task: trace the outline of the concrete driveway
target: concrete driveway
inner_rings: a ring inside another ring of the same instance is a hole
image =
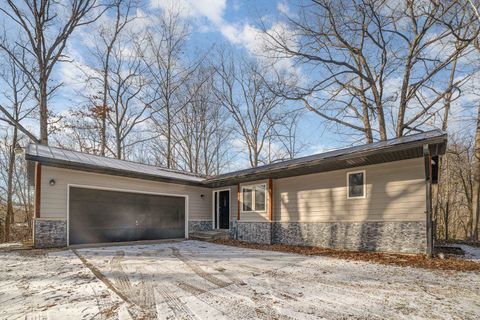
[[[143,245],[90,248],[37,254],[0,252],[0,319],[221,319],[348,319],[410,319],[414,318],[437,319],[477,319],[480,315],[480,274],[424,270],[341,260],[327,257],[309,257],[292,254],[264,251],[225,246],[195,241],[185,241]]]

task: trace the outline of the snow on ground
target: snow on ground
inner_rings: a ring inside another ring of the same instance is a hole
[[[464,251],[465,255],[463,258],[468,260],[478,262],[480,263],[480,247],[476,247],[464,244],[456,244],[453,246],[457,246],[459,247]]]
[[[23,244],[20,242],[7,242],[5,243],[0,243],[0,249],[18,249],[23,247]]]
[[[371,264],[364,262],[347,261],[328,257],[309,257],[292,254],[225,246],[195,241],[184,241],[132,246],[119,246],[77,249],[78,254],[89,264],[88,269],[72,251],[53,252],[43,255],[34,255],[0,252],[0,319],[7,319],[59,319],[125,319],[129,318],[160,319],[248,319],[252,318],[269,319],[351,319],[478,319],[480,315],[480,274],[428,270]],[[91,269],[102,279],[95,278]]]
[[[123,302],[92,274],[71,251],[62,251],[46,253],[22,250],[17,252],[0,252],[0,319],[84,319],[101,318],[101,313],[119,312]]]

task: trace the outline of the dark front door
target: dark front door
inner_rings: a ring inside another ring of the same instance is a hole
[[[229,206],[230,208],[229,199],[229,192],[228,190],[226,191],[220,191],[218,197],[219,222],[219,228],[222,229],[229,229]]]
[[[110,242],[180,238],[185,238],[185,197],[180,197],[113,191],[71,187],[69,196],[70,200],[69,207],[69,244],[80,244]]]

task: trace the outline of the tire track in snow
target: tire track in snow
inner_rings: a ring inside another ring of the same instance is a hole
[[[232,284],[221,279],[205,271],[191,260],[181,254],[178,248],[171,247],[172,252],[173,256],[180,260],[181,261],[185,264],[196,274],[207,281],[221,288],[226,287]]]
[[[146,281],[141,273],[142,278],[139,284],[139,286],[133,287],[131,282],[122,265],[122,260],[124,260],[125,252],[121,250],[119,250],[109,263],[114,271],[113,274],[114,280],[119,289],[129,297],[133,303],[142,308],[148,318],[156,318],[157,314],[155,306],[155,302],[153,288],[150,281]]]
[[[114,292],[121,300],[127,304],[126,310],[132,319],[139,318],[143,318],[144,311],[140,307],[135,304],[122,292],[98,269],[94,265],[88,262],[77,250],[73,249],[71,250],[80,260],[94,275],[98,279],[106,285],[108,289]]]

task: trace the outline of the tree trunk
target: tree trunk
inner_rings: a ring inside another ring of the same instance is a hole
[[[4,241],[7,242],[11,240],[10,233],[11,226],[14,222],[13,197],[13,176],[15,165],[15,148],[17,141],[18,132],[16,127],[13,127],[13,135],[12,144],[9,151],[8,169],[7,186],[7,208],[5,220],[4,231]]]
[[[44,145],[48,145],[48,118],[47,95],[48,95],[47,88],[47,77],[44,75],[40,75],[40,85],[39,92],[40,96],[39,98],[40,120],[40,143]]]
[[[480,214],[480,153],[480,104],[478,108],[476,129],[475,136],[475,147],[474,180],[474,186],[475,190],[474,195],[475,195],[474,204],[474,209],[472,213],[472,221],[473,219],[472,228],[472,232],[471,237],[472,235],[473,240],[478,240],[478,229]]]
[[[100,113],[101,118],[100,139],[100,154],[101,156],[105,156],[106,143],[106,120],[108,108],[108,93],[107,95],[108,89],[108,55],[105,69],[104,70],[103,89],[102,104],[101,115]]]
[[[167,156],[167,168],[170,169],[172,168],[172,142],[172,136],[171,119],[170,108],[167,104],[167,110],[166,108],[167,116]]]

